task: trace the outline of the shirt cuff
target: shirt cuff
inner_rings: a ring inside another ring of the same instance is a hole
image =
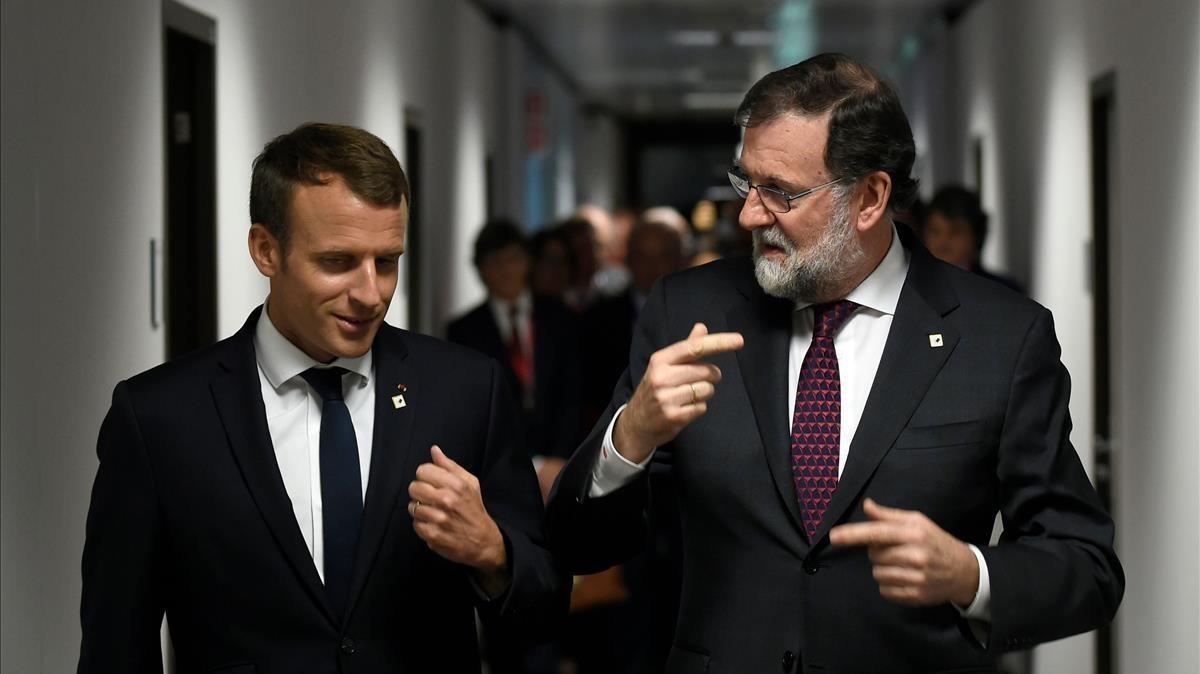
[[[634,481],[648,466],[653,456],[653,451],[641,463],[635,463],[627,459],[616,450],[613,440],[613,434],[616,422],[627,405],[622,405],[615,413],[606,430],[600,452],[592,471],[592,477],[588,494],[590,498],[602,497]]]
[[[969,619],[990,622],[990,579],[986,562],[979,548],[973,544],[968,544],[978,563],[978,584],[975,597],[971,604],[964,609],[960,608],[960,614]]]
[[[964,609],[956,604],[952,604],[966,620],[971,633],[981,646],[986,648],[990,634],[990,578],[985,560],[977,545],[967,544],[977,560],[978,566],[978,585],[974,600]]]

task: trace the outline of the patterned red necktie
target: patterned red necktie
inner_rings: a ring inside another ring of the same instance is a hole
[[[532,388],[533,364],[524,349],[520,337],[518,326],[521,316],[517,307],[513,304],[510,308],[510,316],[511,332],[507,347],[509,360],[526,397]]]
[[[813,540],[837,485],[840,448],[841,404],[840,375],[834,340],[835,333],[859,305],[847,300],[813,306],[814,324],[812,341],[803,361],[797,386],[791,436],[793,478],[803,524],[809,540]]]

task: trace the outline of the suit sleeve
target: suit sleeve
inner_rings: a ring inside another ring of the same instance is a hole
[[[998,475],[1001,485],[1004,532],[998,545],[983,550],[991,578],[992,618],[989,648],[1004,650],[1020,648],[1097,628],[1112,620],[1124,591],[1124,573],[1113,549],[1114,529],[1069,440],[1071,424],[1067,407],[1070,385],[1068,374],[1059,359],[1060,351],[1049,312],[1043,310],[1028,332],[1018,358],[998,452]]]
[[[513,422],[517,414],[498,365],[493,362],[490,366],[491,388],[487,443],[480,480],[482,496],[489,513],[495,520],[503,535],[511,571],[511,583],[504,595],[483,609],[506,619],[517,617],[536,626],[549,625],[566,613],[569,591],[566,579],[547,547],[541,494],[529,455],[518,441],[518,432]]]
[[[661,279],[653,288],[641,313],[633,335],[629,364],[618,382],[609,405],[559,476],[549,502],[547,520],[552,548],[571,572],[579,574],[595,573],[630,559],[644,547],[647,533],[647,509],[650,497],[648,470],[623,487],[601,497],[590,497],[588,493],[594,467],[599,455],[607,428],[618,409],[628,401],[646,369],[650,356],[668,343],[666,281]],[[660,448],[655,455],[655,461],[669,453]]]
[[[163,584],[159,550],[160,517],[151,466],[126,383],[122,382],[114,391],[112,405],[101,427],[97,450],[100,463],[94,484],[86,527],[86,538],[82,562],[82,594],[81,609],[82,641],[78,672],[83,673],[98,672],[161,673],[160,629],[164,612]]]

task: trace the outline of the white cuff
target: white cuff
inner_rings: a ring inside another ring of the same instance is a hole
[[[622,405],[614,414],[606,431],[599,455],[593,468],[591,482],[588,494],[590,498],[602,497],[634,481],[648,466],[653,456],[653,451],[640,463],[634,463],[623,456],[616,450],[613,440],[613,434],[616,422],[626,405]]]
[[[960,607],[956,604],[952,604],[967,621],[970,631],[980,645],[986,647],[990,632],[990,579],[987,566],[981,551],[975,545],[967,544],[978,562],[978,584],[974,600],[965,609]]]
[[[990,579],[987,566],[981,551],[975,545],[967,544],[978,561],[978,585],[974,600],[964,609],[959,609],[961,614],[968,619],[990,622]]]

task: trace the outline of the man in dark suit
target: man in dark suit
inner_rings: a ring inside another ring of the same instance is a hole
[[[1024,289],[1012,278],[991,272],[983,268],[981,259],[988,232],[988,215],[983,209],[978,195],[960,185],[946,185],[938,189],[921,219],[919,230],[923,243],[935,257],[1010,288],[1017,292],[1024,293]]]
[[[479,671],[474,610],[531,625],[564,609],[557,572],[544,546],[539,493],[528,457],[516,441],[513,406],[498,366],[473,352],[383,324],[404,246],[409,186],[388,146],[369,133],[342,125],[308,124],[270,142],[255,162],[251,190],[250,256],[270,281],[270,296],[233,337],[120,383],[100,433],[98,470],[88,520],[83,565],[81,672],[160,672],[159,630],[166,613],[179,672],[291,673]]]
[[[1062,365],[1049,311],[1000,286],[936,260],[891,215],[914,195],[912,134],[893,88],[848,57],[825,54],[763,77],[747,94],[737,117],[745,132],[741,157],[729,179],[746,199],[739,222],[754,233],[755,258],[723,260],[668,277],[658,284],[642,312],[629,366],[604,417],[564,469],[549,506],[550,543],[574,572],[600,568],[629,556],[641,542],[649,462],[669,461],[679,494],[684,541],[683,594],[667,672],[887,672],[994,671],[998,653],[1092,629],[1113,618],[1125,581],[1112,547],[1113,529],[1068,440],[1068,377]],[[997,511],[1005,524],[999,545],[987,545]]]
[[[609,403],[613,388],[628,363],[629,351],[637,318],[655,282],[664,275],[680,270],[683,265],[683,244],[678,232],[663,223],[640,221],[630,230],[627,246],[627,261],[631,283],[623,292],[597,301],[584,312],[582,323],[583,352],[588,355],[584,365],[584,386],[585,416],[589,426]]]
[[[447,339],[492,357],[500,363],[514,396],[522,402],[523,429],[532,455],[564,459],[573,451],[582,434],[578,324],[574,315],[559,299],[534,295],[529,288],[529,255],[526,237],[514,223],[502,219],[486,223],[475,240],[473,261],[489,295],[479,306],[447,324]]]

